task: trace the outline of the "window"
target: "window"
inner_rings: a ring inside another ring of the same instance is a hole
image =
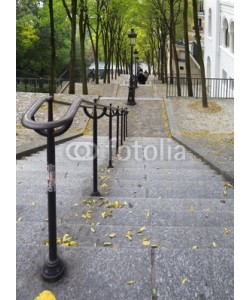
[[[230,50],[233,54],[234,52],[234,21],[232,21],[230,25]]]
[[[210,7],[208,15],[208,36],[212,36],[212,11]]]
[[[227,19],[224,19],[223,22],[223,35],[224,47],[228,48],[230,43],[230,37],[229,32],[228,23]]]

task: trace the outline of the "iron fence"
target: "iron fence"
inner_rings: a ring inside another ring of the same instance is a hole
[[[201,78],[195,78],[179,77],[180,87],[181,91],[181,95],[178,95],[177,84],[177,77],[173,77],[173,79],[170,83],[170,77],[167,82],[166,97],[177,97],[179,96],[184,97],[189,97],[188,90],[188,81],[190,78],[192,85],[193,97],[202,98],[202,91]],[[234,98],[234,79],[211,78],[206,78],[206,89],[208,98],[222,98],[227,99]]]
[[[44,93],[48,93],[50,90],[50,86],[51,82],[49,78],[41,78],[21,77],[16,77],[16,91],[19,92],[31,92]],[[58,92],[59,89],[62,89],[63,85],[63,79],[61,78],[57,80],[55,80],[55,85],[54,83],[55,88],[54,92]]]

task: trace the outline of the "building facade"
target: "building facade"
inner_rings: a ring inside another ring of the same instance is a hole
[[[205,11],[204,54],[204,61],[206,72],[206,78],[213,78],[234,79],[234,0],[206,0],[204,7]]]

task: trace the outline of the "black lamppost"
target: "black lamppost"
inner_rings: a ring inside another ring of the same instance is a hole
[[[136,105],[135,98],[135,82],[133,72],[133,47],[135,46],[137,34],[135,33],[134,29],[131,29],[131,32],[127,34],[129,39],[131,50],[131,59],[130,64],[131,62],[130,71],[129,89],[127,104],[130,105]]]
[[[137,51],[137,49],[134,50],[135,60],[135,88],[139,87],[137,86],[137,82],[138,68],[137,63],[138,59],[139,59],[137,55],[140,53]]]

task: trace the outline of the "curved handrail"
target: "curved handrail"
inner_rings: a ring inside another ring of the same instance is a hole
[[[53,97],[49,97],[44,99],[40,99],[33,104],[24,115],[22,118],[22,123],[25,127],[36,130],[52,129],[66,125],[72,122],[77,111],[83,99],[79,98],[75,99],[68,110],[63,118],[59,120],[42,122],[35,121],[34,117],[36,113],[44,103],[49,101],[53,101]]]
[[[37,100],[27,111],[23,116],[21,122],[26,127],[34,130],[41,135],[46,136],[46,130],[50,129],[54,129],[63,126],[63,128],[58,129],[58,131],[54,133],[55,137],[65,132],[71,125],[73,121],[75,115],[80,107],[84,108],[85,111],[87,107],[88,108],[105,109],[105,111],[110,108],[109,106],[96,103],[98,99],[94,99],[94,102],[78,97],[72,102],[74,103],[65,102],[54,100],[52,96]],[[70,106],[64,117],[62,119],[53,121],[43,121],[43,122],[35,120],[35,115],[44,103],[49,101],[53,101],[54,103],[58,103]],[[115,109],[117,113],[122,113],[123,109],[119,107]]]

